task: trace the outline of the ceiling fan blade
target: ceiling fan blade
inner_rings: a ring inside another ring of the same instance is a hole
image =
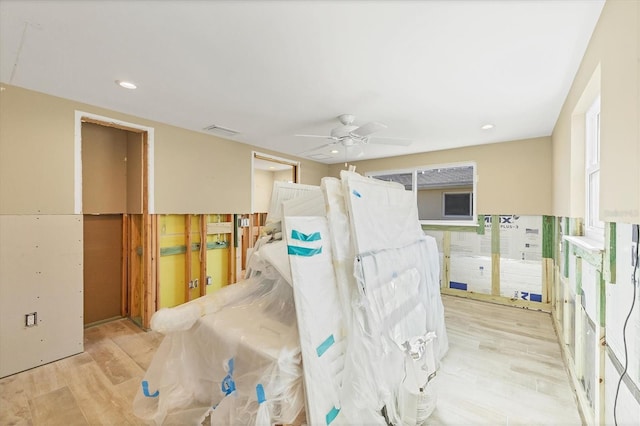
[[[315,138],[334,139],[333,137],[325,135],[318,135],[300,134],[296,134],[295,137],[304,137]]]
[[[302,156],[319,151],[330,146],[334,146],[335,144],[335,142],[331,142],[331,143],[324,144],[320,146],[318,146],[309,150],[307,150],[298,154],[298,155]]]
[[[353,135],[359,137],[364,137],[368,136],[373,133],[383,130],[387,128],[387,126],[381,123],[375,122],[369,122],[357,128],[349,133]]]
[[[408,139],[396,138],[370,138],[368,142],[370,144],[388,145],[403,146],[408,146],[412,144],[412,140]]]

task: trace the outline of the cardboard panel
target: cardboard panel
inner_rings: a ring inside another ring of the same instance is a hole
[[[83,213],[122,213],[127,211],[127,132],[119,129],[88,123],[82,123],[82,179],[83,201]]]
[[[84,270],[83,274],[84,280],[84,324],[87,324],[119,316],[121,312],[122,288],[121,278],[122,264],[122,215],[84,215]]]

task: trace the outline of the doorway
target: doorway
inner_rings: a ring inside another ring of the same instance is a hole
[[[148,131],[90,118],[82,117],[80,124],[81,179],[81,210],[83,215],[84,245],[84,326],[90,325],[121,317],[128,317],[142,327],[147,327],[151,315],[155,310],[155,292],[149,295],[146,291],[148,286],[155,288],[155,274],[149,273],[154,264],[151,258],[151,242],[156,240],[152,234],[154,221],[149,214]]]
[[[239,237],[241,247],[239,263],[242,273],[246,268],[247,257],[260,235],[267,218],[274,182],[283,181],[293,183],[299,183],[300,163],[290,160],[256,152],[252,152],[252,197],[251,201],[252,209],[251,214],[239,215],[238,222],[240,228]]]

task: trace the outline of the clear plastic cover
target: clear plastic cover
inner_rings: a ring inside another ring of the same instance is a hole
[[[211,295],[200,298],[175,308],[159,310],[152,319],[152,328],[166,334],[143,380],[134,401],[134,414],[149,423],[190,425],[200,424],[210,413],[212,425],[289,423],[294,421],[304,407],[304,396],[301,377],[300,353],[291,285],[269,264],[257,258],[252,263],[253,277],[240,283],[228,286]]]

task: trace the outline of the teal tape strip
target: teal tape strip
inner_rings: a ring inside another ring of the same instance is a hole
[[[291,255],[309,257],[323,253],[322,252],[322,247],[316,248],[310,248],[295,246],[288,245],[288,254]]]
[[[303,241],[317,241],[321,240],[321,233],[317,232],[310,234],[305,234],[300,232],[296,230],[292,230],[291,237],[293,239]]]
[[[327,426],[330,425],[337,416],[341,410],[334,407],[327,413],[326,418],[326,422]]]
[[[325,341],[318,346],[316,351],[318,356],[319,357],[320,357],[336,342],[332,333]]]
[[[256,385],[257,402],[260,404],[262,404],[266,399],[264,389],[262,384],[261,384]]]

